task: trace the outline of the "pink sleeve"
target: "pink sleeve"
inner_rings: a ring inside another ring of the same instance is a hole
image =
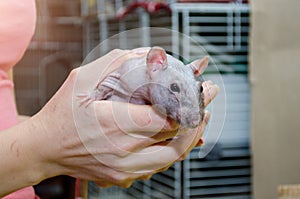
[[[35,28],[36,17],[35,2],[34,0],[7,0],[3,1],[0,1],[0,64],[0,69],[7,71],[17,63],[22,57],[25,51],[28,46],[34,32]]]
[[[17,114],[14,102],[13,93],[13,84],[8,78],[7,71],[13,67],[22,57],[34,33],[36,17],[35,2],[34,0],[11,0],[7,1],[0,1],[0,70],[0,130],[7,128],[17,123]]]
[[[17,113],[14,101],[13,93],[12,88],[13,90],[13,84],[8,78],[8,77],[7,73],[1,70],[0,71],[0,130],[2,130],[10,127],[18,123],[17,117]]]
[[[0,130],[6,129],[18,123],[17,114],[13,93],[13,83],[8,78],[7,71],[13,67],[22,57],[31,39],[34,32],[36,19],[35,0],[0,0]],[[36,197],[32,187],[28,187],[4,197],[3,199],[35,199]]]

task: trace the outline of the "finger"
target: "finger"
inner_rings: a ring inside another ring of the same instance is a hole
[[[125,171],[117,170],[115,168],[103,166],[101,167],[102,171],[99,173],[102,173],[101,177],[97,179],[92,179],[97,185],[101,187],[105,187],[118,186],[126,188],[130,187],[132,183],[136,180],[149,177],[149,175],[153,175],[152,173],[146,172],[138,172],[134,173]],[[97,174],[97,169],[95,173]]]
[[[136,53],[134,54],[139,54],[146,55],[149,51],[151,48],[149,47],[142,47],[140,48],[136,48],[131,50],[131,52]]]
[[[190,131],[185,133],[187,134],[191,134],[190,137],[193,137],[194,135],[194,139],[192,139],[190,144],[187,148],[180,156],[176,161],[180,161],[184,160],[189,152],[200,142],[202,142],[202,137],[204,133],[207,124],[208,124],[210,117],[210,113],[207,111],[205,111],[205,113],[203,121],[200,125],[196,130],[188,130]],[[172,144],[171,142],[173,141],[165,141],[160,143],[159,143],[156,145],[167,146]],[[174,138],[174,140],[180,142],[181,137],[182,135],[179,136]],[[185,139],[184,137],[183,139]]]
[[[178,124],[174,121],[169,119],[165,116],[158,114],[151,106],[145,105],[139,105],[128,103],[113,101],[96,101],[92,104],[94,104],[96,116],[97,116],[100,123],[108,123],[108,124],[112,122],[122,130],[125,132],[133,134],[134,133],[138,133],[147,137],[153,137],[157,133],[163,131],[172,131],[178,129]],[[169,138],[167,135],[164,139]],[[155,134],[150,134],[154,132]]]
[[[95,86],[109,74],[114,71],[122,65],[127,60],[140,57],[145,55],[139,53],[135,53],[131,51],[127,50],[124,50],[116,49],[111,51],[105,55],[85,65],[80,68],[80,80],[76,80],[80,82],[80,84],[78,84],[76,89],[79,91],[84,91],[91,90],[91,85],[94,89]]]
[[[206,111],[205,112],[205,113],[203,121],[197,129],[197,137],[194,141],[190,147],[188,151],[191,151],[200,141],[201,143],[200,139],[201,140],[207,125],[210,119],[210,112]]]
[[[197,133],[196,134],[197,136],[189,147],[182,155],[178,160],[179,161],[181,161],[185,159],[189,152],[199,144],[205,143],[204,142],[202,138],[203,135],[206,127],[209,121],[210,117],[210,113],[207,111],[206,110],[203,121],[197,129]]]
[[[164,141],[141,149],[140,151],[131,153],[127,156],[122,159],[122,161],[112,167],[116,169],[116,170],[131,173],[138,173],[136,174],[143,173],[141,174],[148,173],[155,173],[163,171],[170,166],[175,162],[181,157],[185,157],[188,152],[194,147],[198,140],[197,140],[201,135],[198,131],[196,134],[193,130],[183,134],[175,139],[168,141]]]
[[[118,186],[124,188],[128,188],[132,185],[134,181],[140,179],[137,177],[134,179],[130,179],[129,181],[129,179],[125,181],[118,181],[114,183],[110,183],[105,181],[105,182],[100,181],[96,182],[95,183],[100,187],[104,188],[108,188],[114,186]]]
[[[154,174],[146,174],[148,175],[144,175],[137,179],[140,180],[149,180],[152,176]]]
[[[136,175],[134,174],[129,174],[128,177],[128,179],[124,180],[118,180],[111,182],[107,181],[107,180],[103,182],[104,181],[96,181],[95,183],[100,187],[104,188],[108,188],[114,186],[118,186],[124,188],[129,188],[135,180],[137,180],[140,178],[137,176],[133,177],[130,175]]]
[[[208,106],[209,103],[215,98],[219,91],[219,87],[215,84],[212,83],[212,81],[206,81],[202,83],[204,96],[204,105],[205,107]]]
[[[172,163],[167,166],[157,170],[148,174],[146,174],[140,177],[139,179],[142,180],[149,180],[154,174],[159,173],[166,171],[171,167],[169,166],[171,166],[175,163]]]
[[[112,55],[111,59],[114,60],[111,65],[112,69],[116,69],[117,68],[121,65],[126,61],[130,59],[142,57],[147,55],[146,54],[147,52],[140,50],[127,50],[122,56],[118,56],[117,58],[113,56]]]
[[[200,146],[204,145],[205,142],[202,136],[203,136],[207,123],[208,125],[208,123],[210,119],[210,112],[206,111],[205,112],[205,113],[203,121],[204,124],[202,125],[205,125],[205,127],[204,127],[202,132],[200,133],[202,133],[200,138],[196,145],[196,146]]]
[[[95,182],[99,187],[106,188],[114,186],[113,184],[107,182],[103,182],[99,181],[100,182]]]
[[[127,165],[122,165],[126,168],[134,168],[133,172],[137,171],[137,167],[138,169],[143,171],[154,172],[169,166],[179,159],[183,155],[191,150],[196,144],[200,138],[202,134],[198,132],[195,133],[195,130],[191,130],[179,136],[172,140],[158,143],[145,148],[138,152],[130,155],[130,160],[126,161]]]
[[[96,117],[101,131],[103,135],[107,132],[117,132],[115,133],[110,133],[109,136],[105,136],[108,140],[120,154],[126,154],[135,152],[140,150],[146,147],[154,144],[174,137],[177,133],[178,124],[177,123],[166,118],[162,117],[155,112],[150,106],[142,105],[137,105],[119,102],[105,101],[99,101],[92,103],[94,104]]]
[[[196,145],[196,147],[199,147],[204,145],[204,141],[203,137],[201,137]]]
[[[170,164],[154,172],[158,173],[167,171],[175,162],[171,162]]]

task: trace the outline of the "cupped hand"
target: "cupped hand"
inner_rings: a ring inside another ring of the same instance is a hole
[[[135,179],[148,179],[153,174],[165,170],[176,161],[181,160],[199,143],[209,118],[209,112],[205,112],[204,120],[198,128],[190,130],[181,135],[177,136],[178,125],[173,121],[158,115],[150,106],[108,101],[96,101],[87,107],[81,106],[77,98],[78,94],[92,91],[98,82],[128,59],[145,55],[149,49],[143,48],[130,51],[126,50],[114,50],[97,60],[77,69],[73,70],[63,85],[42,110],[35,116],[35,120],[45,131],[39,136],[41,157],[51,171],[44,174],[50,176],[65,174],[78,178],[92,180],[102,186],[118,185],[124,187],[130,186]],[[218,87],[211,82],[204,82],[205,106],[217,95]]]

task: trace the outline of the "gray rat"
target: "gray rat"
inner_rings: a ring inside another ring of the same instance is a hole
[[[85,98],[81,100],[80,105],[86,104],[87,105],[96,100],[109,100],[127,102],[135,104],[143,104],[152,105],[158,112],[171,118],[180,124],[182,128],[195,128],[202,122],[204,114],[204,106],[202,82],[198,80],[198,76],[204,71],[208,64],[208,57],[194,61],[188,65],[184,65],[181,61],[166,53],[164,49],[160,47],[152,47],[144,57],[130,59],[125,62],[117,69],[97,84],[96,88],[88,95],[80,96]]]

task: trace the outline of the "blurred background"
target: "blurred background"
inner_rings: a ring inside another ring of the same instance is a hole
[[[81,65],[90,51],[103,42],[94,55],[99,56],[114,48],[130,49],[142,46],[162,46],[175,56],[179,54],[182,61],[190,61],[206,54],[210,56],[211,62],[203,77],[212,80],[220,86],[220,92],[217,98],[208,108],[212,113],[212,118],[205,135],[205,145],[194,149],[185,161],[173,165],[168,171],[154,175],[149,181],[137,181],[130,189],[122,189],[115,187],[108,189],[100,189],[90,182],[88,198],[176,198],[247,199],[278,198],[278,185],[295,184],[300,183],[300,175],[298,171],[300,167],[299,144],[300,137],[299,133],[300,125],[298,119],[300,96],[298,91],[300,70],[299,12],[300,2],[296,0],[281,1],[277,0],[123,0],[68,0],[64,1],[54,0],[37,0],[37,23],[35,35],[25,55],[14,70],[14,78],[17,104],[20,114],[33,115],[46,103],[61,85],[71,70]],[[60,176],[46,181],[34,187],[42,199],[75,198],[74,178]],[[156,27],[155,31],[146,27]]]

